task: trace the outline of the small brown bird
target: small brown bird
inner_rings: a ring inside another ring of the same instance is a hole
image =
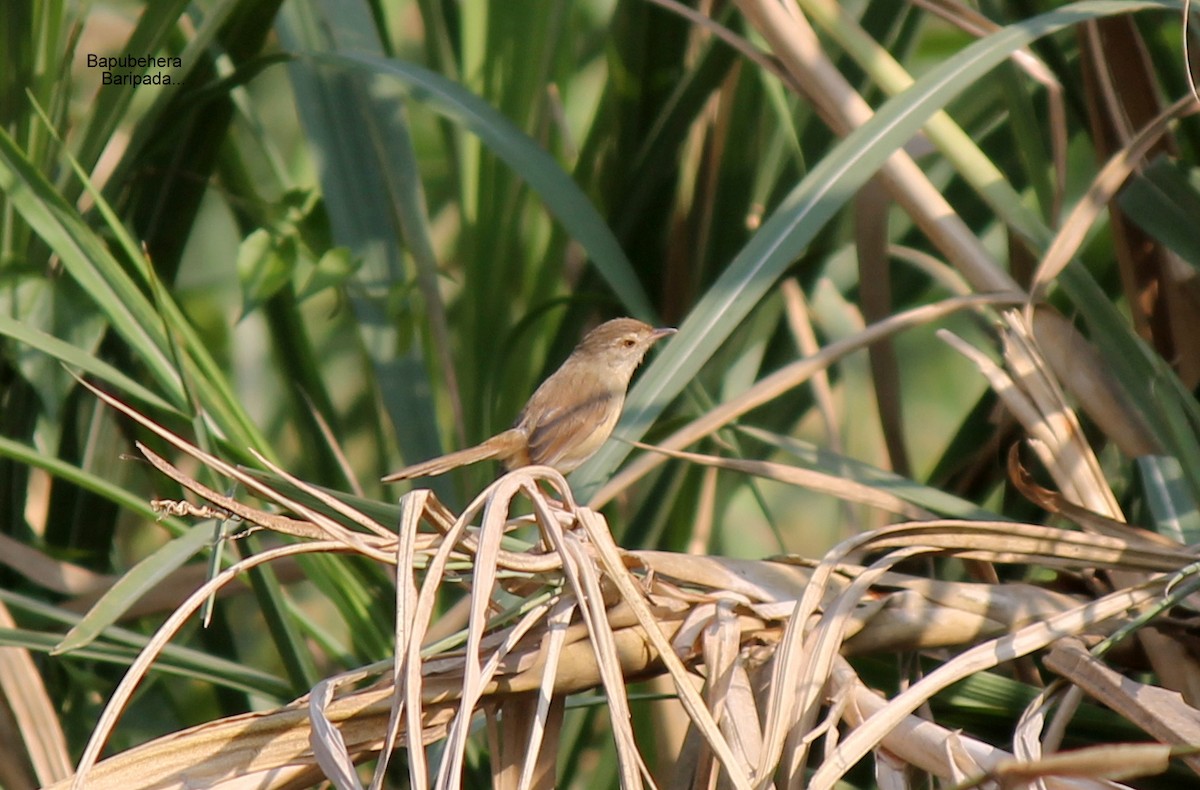
[[[558,370],[541,384],[524,407],[513,428],[496,435],[478,445],[410,466],[382,478],[384,483],[442,474],[458,467],[489,459],[499,459],[508,470],[527,465],[547,465],[565,474],[574,470],[598,450],[610,435],[620,416],[631,377],[651,346],[660,339],[676,332],[673,328],[655,328],[632,318],[619,318],[605,322],[588,333]]]

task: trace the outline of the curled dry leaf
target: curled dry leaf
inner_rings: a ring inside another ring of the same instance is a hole
[[[520,469],[497,480],[460,514],[449,510],[429,491],[410,492],[401,502],[395,538],[373,529],[344,501],[303,505],[255,477],[258,495],[289,509],[285,516],[222,496],[156,456],[155,465],[209,505],[294,542],[247,558],[201,587],[164,623],[115,693],[74,780],[77,787],[122,789],[152,779],[158,787],[221,786],[232,777],[279,775],[264,788],[318,779],[320,762],[350,781],[349,768],[402,744],[413,785],[459,786],[467,732],[477,717],[516,705],[506,720],[523,731],[497,740],[503,754],[521,754],[522,770],[505,774],[522,784],[547,775],[547,734],[570,693],[605,688],[625,784],[636,787],[649,779],[623,690],[630,680],[666,673],[702,747],[686,770],[748,788],[775,776],[796,777],[813,761],[812,786],[829,787],[860,757],[877,748],[952,781],[1000,770],[1007,753],[964,736],[932,751],[929,733],[945,734],[944,728],[912,719],[911,713],[950,683],[1053,645],[1070,635],[1107,634],[1161,596],[1166,576],[1190,562],[1178,549],[1126,530],[1096,535],[1032,524],[955,520],[901,523],[852,537],[818,561],[798,558],[753,561],[657,552],[624,552],[614,544],[601,514],[575,503],[562,476],[543,466]],[[95,764],[100,747],[156,655],[206,597],[251,566],[306,552],[354,554],[397,568],[396,661],[329,678],[309,697],[272,711],[215,721],[161,738]],[[1049,590],[1032,584],[947,582],[894,572],[893,563],[921,554],[962,557],[1080,571],[1102,566],[1137,574],[1139,582],[1098,599]],[[890,701],[868,690],[844,657],[928,648],[952,651],[940,668]],[[469,624],[461,638],[429,643],[434,601],[453,561],[471,585]],[[502,535],[532,521],[540,538],[523,552],[500,548]],[[430,777],[423,747],[444,740],[441,775]],[[825,755],[809,755],[808,748],[821,733],[828,736]],[[239,480],[251,476],[226,464],[213,470]],[[204,454],[174,435],[168,441],[197,458]],[[1042,503],[1062,504],[1047,492],[1025,485]],[[374,786],[381,786],[384,760],[379,760]],[[694,686],[697,673],[708,679],[702,692]],[[525,601],[512,609],[514,593]]]

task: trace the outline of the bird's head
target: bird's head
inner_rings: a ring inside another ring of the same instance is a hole
[[[572,356],[599,360],[614,371],[629,377],[640,364],[648,350],[655,342],[677,332],[675,328],[656,328],[632,318],[619,318],[605,322],[589,332],[577,346]]]

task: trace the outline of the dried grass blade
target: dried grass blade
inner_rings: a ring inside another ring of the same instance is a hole
[[[811,318],[811,313],[802,289],[796,279],[789,277],[781,282],[780,290],[784,303],[788,325],[801,356],[807,358],[819,353],[820,348]],[[818,413],[822,420],[829,448],[841,455],[843,444],[838,428],[839,420],[829,376],[827,370],[820,370],[813,375],[811,388]]]
[[[1042,415],[1038,427],[1052,437],[1049,449],[1052,473],[1056,478],[1069,481],[1079,504],[1112,518],[1123,519],[1120,507],[1088,442],[1073,409],[1067,404],[1065,395],[1054,374],[1045,361],[1034,338],[1031,325],[1025,316],[1015,311],[1006,311],[1003,318],[1007,330],[1002,333],[1005,361],[1022,391],[1028,395]]]
[[[527,491],[532,500],[541,530],[546,541],[563,560],[563,573],[574,592],[590,637],[594,657],[607,695],[614,740],[616,746],[622,787],[642,787],[642,774],[650,776],[636,747],[620,661],[599,582],[593,562],[574,535],[564,531],[544,497],[540,496],[535,483],[530,481]]]
[[[1178,693],[1156,686],[1137,682],[1118,673],[1090,654],[1078,639],[1064,639],[1055,644],[1046,655],[1044,662],[1047,667],[1077,686],[1089,695],[1163,743],[1184,746],[1200,744],[1200,711],[1184,702]],[[1200,774],[1200,756],[1182,755],[1184,762],[1195,772]]]
[[[277,547],[245,559],[223,571],[194,592],[171,614],[141,651],[109,698],[82,755],[71,784],[72,790],[84,790],[88,771],[97,761],[99,754],[135,689],[158,656],[164,645],[178,632],[188,617],[200,607],[208,597],[240,574],[252,568],[281,558],[300,554],[347,551],[347,547],[341,543],[327,540]]]
[[[316,684],[311,691],[308,706],[311,729],[309,739],[314,755],[326,778],[339,790],[363,790],[342,734],[323,712],[331,701],[340,679],[336,677],[323,680]]]
[[[751,771],[756,764],[761,751],[761,731],[754,707],[740,653],[741,630],[734,612],[732,600],[722,600],[714,608],[714,614],[702,634],[702,652],[707,678],[704,688],[707,705],[735,752],[741,759],[744,770]],[[711,763],[711,757],[704,762]]]
[[[322,514],[314,512],[282,495],[277,491],[216,456],[206,452],[82,379],[78,379],[80,383],[102,401],[215,471],[244,485],[248,490],[253,491],[311,520],[315,524],[328,530],[328,538],[342,541],[353,550],[373,556],[376,552],[365,544],[353,533]]]
[[[527,752],[522,764],[522,770],[519,781],[519,790],[526,790],[533,787],[537,770],[542,764],[541,755],[544,736],[550,715],[554,684],[568,629],[576,608],[576,601],[564,598],[554,604],[547,619],[547,632],[543,638],[541,649],[546,653],[544,679],[538,691],[536,712],[528,738]]]
[[[503,477],[487,489],[470,586],[470,606],[459,712],[451,728],[437,782],[439,788],[459,787],[471,721],[476,705],[484,691],[481,643],[490,619],[489,614],[497,568],[497,557],[506,522],[513,500],[522,490],[525,475],[513,474]]]
[[[1003,760],[1011,759],[1012,755],[989,743],[947,729],[933,722],[909,714],[884,736],[882,746],[909,763],[940,778],[958,783],[966,782],[968,776],[981,774]],[[888,706],[888,701],[877,692],[867,687],[847,661],[839,657],[835,665],[832,677],[837,698],[851,700],[845,707],[845,721],[854,728]],[[1098,788],[1098,784],[1090,782],[1056,782],[1052,786],[1058,788]]]
[[[355,496],[364,498],[365,494],[342,444],[339,440],[333,428],[307,391],[301,389],[300,393],[308,409],[309,414],[336,463],[344,479]]]
[[[644,786],[642,777],[654,784],[642,759],[632,728],[632,717],[626,693],[625,681],[612,628],[607,618],[608,614],[595,565],[578,537],[573,532],[564,532],[562,536],[561,551],[581,603],[580,611],[587,623],[596,662],[599,668],[606,695],[614,741],[618,756],[621,788],[639,788]]]
[[[144,445],[139,441],[135,441],[135,446],[147,461],[165,476],[177,482],[183,487],[219,508],[225,516],[235,516],[246,524],[257,525],[284,534],[307,539],[320,540],[328,537],[324,531],[307,522],[270,513],[248,506],[233,498],[211,489],[180,470]],[[209,518],[219,518],[222,514],[215,512],[204,515]],[[188,515],[199,515],[189,510]]]
[[[50,697],[29,651],[18,647],[0,648],[0,692],[19,734],[24,754],[33,768],[37,781],[45,786],[70,776],[71,770],[69,751],[56,706]],[[16,624],[4,602],[0,600],[0,627],[8,629],[16,628]],[[21,749],[16,743],[8,742],[9,759],[16,759]]]
[[[777,651],[767,715],[764,756],[759,765],[759,777],[771,771],[783,755],[785,739],[797,702],[802,706],[797,718],[811,726],[825,675],[816,675],[808,661],[803,630],[815,613],[835,570],[848,554],[864,549],[878,550],[911,546],[926,549],[951,549],[964,556],[1011,561],[1035,560],[1049,564],[1126,567],[1136,562],[1139,566],[1160,571],[1176,570],[1187,560],[1176,552],[1132,546],[1123,541],[1037,526],[1008,522],[940,521],[896,525],[850,538],[830,551],[815,570],[788,624]],[[786,678],[803,678],[805,683],[798,690]]]
[[[647,637],[657,651],[673,681],[683,707],[725,768],[730,782],[736,787],[746,790],[753,786],[751,780],[741,766],[691,681],[690,676],[660,629],[639,588],[623,563],[618,549],[602,516],[589,508],[580,508],[578,512],[579,522],[591,541],[609,578],[637,618]]]
[[[1107,744],[1059,753],[1034,762],[1013,760],[1000,762],[984,776],[965,786],[972,787],[999,781],[1001,787],[1023,787],[1036,786],[1044,780],[1047,787],[1061,786],[1064,781],[1071,782],[1070,787],[1121,788],[1125,785],[1115,785],[1107,780],[1139,777],[1162,773],[1168,769],[1173,750],[1170,746],[1158,744]]]
[[[380,790],[384,781],[388,764],[398,736],[404,701],[401,657],[407,655],[412,638],[418,594],[415,571],[416,538],[421,520],[427,509],[432,492],[425,489],[419,489],[402,496],[400,503],[401,512],[397,528],[396,567],[396,592],[393,659],[392,664],[393,696],[383,748],[372,778],[370,790]]]
[[[801,706],[801,713],[796,713],[799,699],[788,679],[800,677],[803,669],[805,631],[826,596],[826,591],[836,570],[836,563],[830,559],[839,546],[834,548],[813,571],[811,577],[788,620],[774,658],[770,683],[771,695],[768,700],[764,731],[764,747],[755,775],[760,778],[758,787],[764,786],[765,778],[773,773],[783,757],[786,742],[795,720],[805,715]]]
[[[1033,304],[1043,297],[1048,286],[1077,254],[1082,242],[1099,215],[1114,197],[1137,166],[1144,161],[1146,154],[1154,147],[1173,121],[1200,111],[1200,100],[1189,94],[1171,105],[1143,128],[1109,160],[1093,180],[1089,189],[1067,216],[1038,267],[1029,289],[1029,305]]]
[[[311,485],[296,477],[255,450],[251,447],[249,452],[270,471],[331,509],[388,541],[394,539],[396,535],[381,524],[354,507],[350,506],[319,488]]]
[[[1053,567],[1084,568],[1106,567],[1121,570],[1138,570],[1154,572],[1176,572],[1188,563],[1189,557],[1174,550],[1097,535],[1015,522],[990,522],[951,520],[939,520],[893,525],[859,536],[843,545],[853,548],[879,550],[909,545],[927,545],[964,557],[1000,562],[1035,562]]]
[[[445,529],[444,538],[428,564],[411,618],[411,632],[408,637],[406,652],[395,659],[402,662],[399,673],[402,683],[405,720],[405,740],[408,753],[410,783],[415,787],[428,787],[428,769],[422,737],[423,717],[422,691],[423,687],[421,646],[433,617],[437,596],[449,558],[484,499],[486,490],[463,514]]]
[[[1033,334],[1047,363],[1071,393],[1084,411],[1128,457],[1163,454],[1162,444],[1142,413],[1094,344],[1079,334],[1072,323],[1054,309],[1039,305],[1032,313]]]
[[[1071,496],[1071,480],[1061,479],[1056,473],[1061,471],[1050,450],[1057,445],[1043,422],[1042,416],[1031,398],[1018,387],[1009,373],[982,352],[951,332],[943,329],[937,331],[937,336],[976,365],[991,387],[1029,434],[1041,442],[1034,447],[1043,462],[1055,477],[1055,482],[1066,495]]]
[[[1007,470],[1009,479],[1020,494],[1034,504],[1052,514],[1060,515],[1088,531],[1136,544],[1144,544],[1178,552],[1181,544],[1162,534],[1107,517],[1071,502],[1058,492],[1040,486],[1020,461],[1019,446],[1015,444],[1010,447],[1007,460]]]
[[[1152,601],[1161,594],[1164,581],[1160,578],[1134,588],[1123,589],[1060,614],[1022,628],[1012,634],[988,641],[958,655],[892,699],[888,705],[849,734],[830,757],[812,775],[809,786],[815,790],[826,790],[833,787],[846,771],[880,743],[887,733],[935,694],[960,679],[1043,648],[1064,635],[1078,633],[1086,628]]]
[[[933,550],[920,545],[891,552],[866,569],[826,607],[815,629],[807,633],[800,644],[801,654],[797,675],[784,677],[784,691],[797,688],[798,714],[794,722],[781,722],[801,739],[813,728],[836,657],[840,655],[850,614],[859,604],[871,586],[897,562]],[[789,785],[801,780],[808,746],[798,739],[796,749],[789,751],[787,776]],[[826,557],[832,566],[839,558],[835,555]]]
[[[669,449],[640,442],[631,442],[634,446],[699,465],[739,472],[796,486],[820,493],[828,494],[846,501],[870,506],[903,517],[913,519],[931,519],[935,514],[887,492],[844,477],[780,463],[765,461],[729,458]]]

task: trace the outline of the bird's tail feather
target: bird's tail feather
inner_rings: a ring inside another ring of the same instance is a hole
[[[478,445],[450,453],[406,467],[382,478],[382,482],[388,483],[411,479],[441,475],[456,468],[491,459],[507,459],[519,449],[516,445],[523,440],[523,435],[517,435],[517,430],[513,429],[496,436]]]

